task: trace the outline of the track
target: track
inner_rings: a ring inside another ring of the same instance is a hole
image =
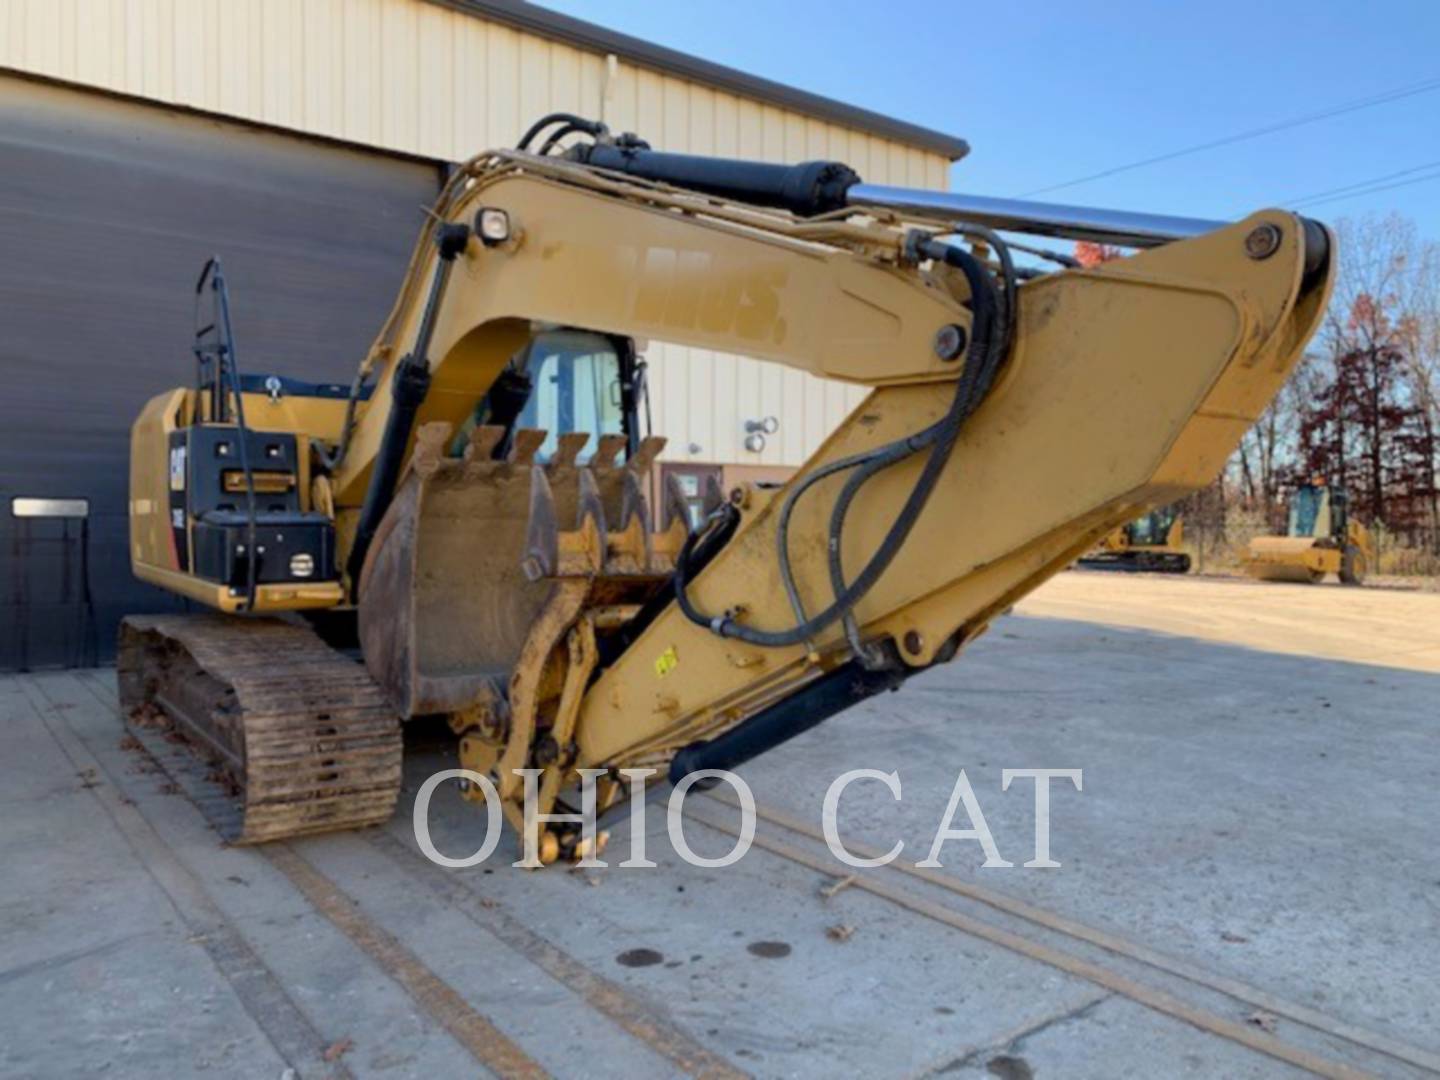
[[[216,764],[220,779],[234,794],[225,804],[207,798],[213,823],[230,842],[253,843],[380,823],[391,817],[400,785],[402,742],[398,717],[363,667],[334,652],[309,630],[273,619],[236,619],[225,615],[131,616],[122,623],[117,669],[120,702],[132,724],[142,726],[160,716],[176,726],[204,757]]]
[[[1191,568],[1190,555],[1182,553],[1132,553],[1127,555],[1117,554],[1102,556],[1085,556],[1076,561],[1076,567],[1086,570],[1137,573],[1188,574]]]

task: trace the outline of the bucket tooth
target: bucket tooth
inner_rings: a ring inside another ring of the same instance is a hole
[[[667,572],[673,572],[675,562],[690,532],[690,523],[685,495],[680,485],[678,476],[672,473],[666,479],[662,528],[651,536],[652,560],[659,567],[664,566]]]
[[[650,435],[641,441],[635,453],[631,455],[626,465],[629,470],[638,476],[645,476],[651,468],[668,441],[664,436]]]
[[[586,432],[572,432],[558,435],[557,448],[549,463],[552,471],[564,470],[574,468],[578,457],[589,443],[590,435]]]
[[[639,476],[629,472],[624,478],[619,519],[622,528],[628,528],[634,518],[643,524],[649,521],[648,501],[645,497],[643,483]]]
[[[606,573],[625,576],[642,575],[650,573],[650,536],[647,524],[647,507],[641,486],[635,474],[624,470],[618,521],[619,526],[610,530],[608,535]]]
[[[416,442],[411,461],[413,470],[423,478],[431,477],[446,460],[446,449],[452,435],[453,426],[444,420],[422,424],[416,434]]]
[[[548,432],[541,429],[517,429],[514,434],[514,439],[508,459],[509,464],[519,466],[532,464],[536,455],[548,437]]]
[[[506,432],[505,427],[493,425],[481,425],[473,430],[464,452],[464,460],[469,463],[493,462],[496,449],[502,441]]]
[[[559,564],[559,534],[558,519],[553,493],[544,467],[532,467],[531,486],[525,550],[521,566],[526,578],[533,582],[556,575]]]
[[[607,471],[615,468],[618,455],[624,450],[627,444],[627,437],[622,434],[601,434],[598,439],[597,448],[589,464],[592,469],[603,471]]]
[[[665,530],[667,530],[678,521],[688,532],[689,526],[688,499],[681,485],[679,476],[673,472],[666,477],[662,511]]]
[[[594,473],[588,468],[580,468],[578,472],[578,497],[576,515],[576,529],[582,528],[587,517],[593,519],[596,528],[602,538],[608,530],[609,524],[608,517]]]
[[[720,483],[712,474],[706,480],[702,498],[702,506],[704,517],[708,518],[726,502],[726,497]]]
[[[589,468],[579,468],[577,472],[578,485],[577,496],[576,525],[573,530],[560,532],[558,536],[559,559],[557,569],[558,576],[595,576],[604,570],[607,545],[607,518],[595,479]]]

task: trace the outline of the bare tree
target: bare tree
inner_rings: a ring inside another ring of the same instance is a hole
[[[1440,411],[1436,411],[1440,365],[1440,244],[1419,239],[1414,223],[1397,214],[1339,223],[1340,266],[1334,296],[1319,339],[1327,370],[1324,381],[1313,385],[1304,393],[1300,470],[1326,470],[1334,481],[1362,491],[1372,519],[1415,529],[1422,515],[1431,544],[1440,543],[1440,500],[1436,480]]]

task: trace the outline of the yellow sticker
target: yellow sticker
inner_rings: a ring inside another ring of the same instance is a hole
[[[674,646],[670,646],[660,654],[654,663],[654,668],[658,677],[662,678],[669,674],[678,664],[678,657]]]

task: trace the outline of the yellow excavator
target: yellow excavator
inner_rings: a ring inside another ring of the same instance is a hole
[[[1190,556],[1183,548],[1183,516],[1172,507],[1162,507],[1146,513],[1106,535],[1097,546],[1080,558],[1076,564],[1082,568],[1142,572],[1187,573],[1191,566]]]
[[[1245,572],[1258,580],[1317,583],[1332,573],[1344,584],[1361,585],[1375,560],[1369,529],[1349,514],[1347,492],[1317,481],[1296,488],[1289,501],[1287,532],[1285,536],[1258,536],[1249,542],[1243,560]]]
[[[399,791],[403,721],[443,715],[457,736],[459,764],[489,780],[511,824],[525,825],[525,787],[535,785],[532,811],[548,814],[583,769],[598,769],[601,811],[637,792],[620,770],[657,769],[656,782],[736,765],[962,651],[995,617],[1124,522],[1208,484],[1284,381],[1325,309],[1334,267],[1330,233],[1295,213],[1267,209],[1233,224],[874,186],[838,162],[779,165],[669,154],[574,115],[540,120],[516,149],[483,153],[456,169],[424,225],[396,302],[348,389],[243,372],[220,264],[210,263],[198,284],[216,314],[196,335],[197,378],[149,401],[133,426],[130,507],[134,573],[213,612],[130,617],[122,624],[118,680],[131,714],[178,726],[238,792],[230,840],[250,842],[379,822],[391,814]],[[692,530],[676,492],[652,496],[651,472],[664,440],[641,429],[645,340],[746,354],[871,391],[784,486],[712,491],[702,524]],[[1138,253],[1091,268],[1000,233],[1126,244]],[[579,828],[548,826],[541,841],[546,862],[581,850]],[[363,663],[330,646],[351,626]]]

